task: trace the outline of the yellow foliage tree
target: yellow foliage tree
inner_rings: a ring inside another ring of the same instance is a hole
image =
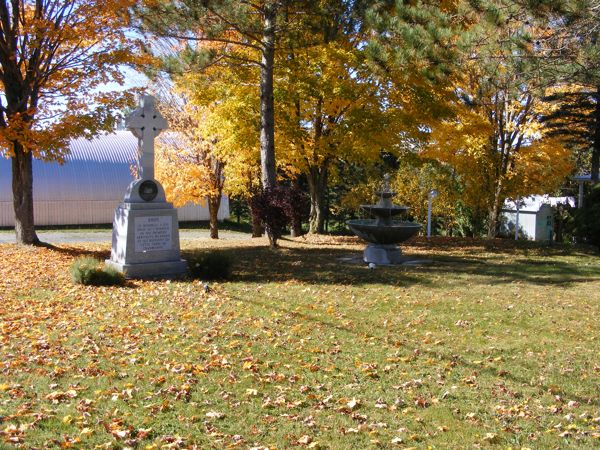
[[[0,154],[12,159],[12,185],[17,243],[34,244],[40,243],[34,228],[32,159],[59,160],[68,147],[69,139],[80,136],[91,137],[100,130],[112,128],[116,111],[133,98],[97,89],[100,85],[113,81],[123,83],[123,76],[119,70],[119,65],[132,62],[135,44],[124,32],[128,22],[127,10],[134,0],[39,0],[35,2],[23,0],[1,0],[0,5],[0,79],[3,90],[0,102]]]
[[[462,72],[453,74],[452,92],[454,99],[449,105],[453,111],[450,117],[425,122],[430,132],[430,141],[422,155],[448,164],[454,168],[463,185],[464,192],[463,199],[476,216],[486,216],[488,238],[497,235],[501,208],[506,198],[547,192],[557,188],[571,169],[571,153],[558,138],[552,136],[542,120],[548,112],[548,105],[541,101],[545,83],[535,45],[535,37],[543,34],[544,27],[539,25],[537,19],[519,4],[501,1],[473,11],[470,31],[473,41],[461,60]]]
[[[259,102],[256,95],[259,79],[259,71],[253,63],[235,65],[217,62],[201,72],[188,73],[174,77],[175,90],[187,99],[187,108],[193,111],[195,139],[209,140],[210,145],[209,172],[218,167],[214,162],[219,161],[221,188],[230,195],[247,199],[261,184]],[[241,48],[237,50],[236,56],[241,60],[255,56],[247,54],[254,50]],[[260,220],[253,220],[253,234],[260,237],[261,231]],[[194,191],[193,185],[180,184],[180,189]]]
[[[193,105],[184,97],[172,93],[165,94],[161,95],[161,104],[164,116],[169,122],[171,132],[158,142],[156,170],[158,179],[164,187],[167,197],[177,208],[191,203],[204,205],[208,203],[209,215],[210,237],[218,240],[218,214],[223,192],[225,162],[217,156],[215,150],[216,138],[207,136],[201,126],[203,113],[201,109]]]
[[[396,202],[410,207],[409,213],[418,223],[425,224],[427,220],[427,216],[429,193],[433,190],[437,191],[437,196],[432,203],[432,216],[448,234],[452,234],[458,223],[459,215],[457,209],[457,204],[460,200],[460,192],[458,184],[453,174],[448,168],[432,162],[426,162],[418,164],[409,164],[403,163],[392,180],[392,186],[397,193]]]
[[[387,90],[371,74],[365,62],[363,54],[347,42],[324,42],[319,45],[296,50],[293,55],[282,68],[278,89],[280,110],[277,116],[276,138],[280,144],[280,158],[286,163],[289,173],[303,173],[307,177],[311,202],[309,232],[322,233],[324,228],[326,186],[337,161],[346,160],[367,163],[378,158],[382,149],[391,143],[392,129],[388,120],[390,114],[383,106],[383,96]]]
[[[475,68],[470,77],[465,77],[456,90],[461,94],[455,103],[455,113],[452,118],[443,120],[432,126],[431,140],[421,156],[449,164],[457,173],[463,187],[462,201],[471,208],[475,215],[486,214],[488,237],[496,236],[500,211],[505,199],[550,192],[560,186],[564,178],[572,169],[572,155],[561,139],[548,135],[549,130],[541,121],[547,106],[539,100],[533,92],[525,88],[514,78],[492,90],[482,88]]]

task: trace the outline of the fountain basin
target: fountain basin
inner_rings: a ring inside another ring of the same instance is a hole
[[[399,214],[404,213],[409,209],[409,207],[392,205],[393,206],[366,205],[360,205],[360,208],[365,211],[380,218],[386,218],[394,216]]]
[[[393,221],[388,225],[382,225],[373,219],[358,219],[348,221],[347,224],[352,232],[365,241],[376,244],[391,245],[403,242],[417,234],[422,225],[413,222],[397,221]]]

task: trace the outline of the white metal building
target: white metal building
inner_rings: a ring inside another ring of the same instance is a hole
[[[133,179],[131,168],[136,166],[138,141],[130,131],[119,131],[102,135],[90,141],[82,138],[73,140],[70,145],[71,151],[66,155],[64,164],[34,160],[33,165],[34,214],[36,225],[52,225],[107,224],[112,223],[115,208],[123,199],[127,187]],[[0,226],[14,226],[14,213],[12,199],[11,170],[11,160],[0,157]],[[190,204],[178,209],[179,221],[209,220],[208,207]],[[229,206],[228,199],[225,195],[222,200],[218,216],[222,220],[229,217]]]
[[[567,204],[574,206],[575,200],[571,197],[550,197],[546,195],[542,196],[537,195],[520,199],[518,211],[518,220],[517,219],[517,206],[515,202],[511,200],[506,201],[502,210],[501,234],[511,236],[515,234],[515,228],[518,222],[519,232],[519,238],[524,239],[538,241],[551,241],[553,237],[554,221],[554,212],[552,207],[559,203]]]

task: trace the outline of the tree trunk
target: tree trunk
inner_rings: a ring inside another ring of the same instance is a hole
[[[595,97],[596,101],[594,127],[595,125],[593,143],[592,147],[591,164],[591,175],[592,183],[595,184],[599,182],[600,162],[600,85],[597,89]]]
[[[274,138],[274,106],[273,83],[274,58],[275,50],[275,38],[276,16],[277,8],[275,4],[270,3],[265,6],[263,42],[260,78],[260,143],[261,165],[261,179],[263,189],[275,187],[276,181],[275,149]]]
[[[267,234],[270,246],[272,249],[276,249],[278,247],[277,242],[280,236],[279,236],[277,231],[272,229],[268,226],[265,227],[266,231],[266,235]]]
[[[498,232],[499,223],[499,219],[501,204],[501,199],[503,187],[503,180],[501,175],[499,179],[498,179],[496,187],[494,191],[494,196],[492,205],[489,211],[487,237],[491,239],[497,236]]]
[[[556,242],[558,243],[562,243],[563,241],[563,219],[564,209],[561,203],[558,203],[556,207],[556,219],[555,226]]]
[[[221,202],[221,195],[216,196],[209,196],[208,200],[209,216],[210,238],[213,239],[219,239],[218,228],[218,213]]]
[[[275,32],[277,7],[275,3],[268,2],[264,8],[264,26],[260,78],[260,144],[261,166],[261,180],[263,189],[274,188],[276,183],[275,145],[274,140],[274,105],[273,80],[275,45]],[[267,227],[266,231],[272,248],[277,239],[272,230]],[[253,238],[256,231],[255,219],[253,215]]]
[[[16,240],[18,244],[31,245],[39,245],[40,241],[36,234],[34,225],[33,194],[32,153],[24,151],[22,146],[19,142],[14,142],[14,156],[11,158],[12,162],[12,180],[13,202],[15,217],[15,226]]]
[[[309,169],[308,182],[311,205],[309,219],[309,233],[320,234],[324,234],[325,206],[325,197],[327,185],[328,172],[328,168],[326,164],[319,167],[312,167]]]
[[[302,224],[301,216],[296,213],[292,219],[291,228],[291,237],[299,237],[303,235]],[[300,191],[300,184],[298,178],[295,178],[293,184],[294,184],[294,188]]]
[[[259,238],[263,236],[264,231],[261,220],[254,210],[251,205],[249,205],[250,215],[251,215],[252,229],[252,238]]]
[[[291,237],[299,237],[303,235],[302,224],[302,220],[298,217],[294,217],[292,221],[291,228]]]

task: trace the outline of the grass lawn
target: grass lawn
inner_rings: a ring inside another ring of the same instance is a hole
[[[185,251],[223,251],[234,257],[233,276],[229,282],[213,283],[206,294],[201,281],[133,281],[124,287],[84,287],[71,284],[67,270],[74,256],[87,252],[105,258],[110,248],[94,245],[28,249],[2,244],[0,274],[0,446],[100,448],[286,448],[297,447],[347,449],[388,448],[588,448],[600,446],[600,257],[561,246],[549,248],[508,241],[491,242],[452,239],[416,240],[404,252],[436,261],[431,266],[368,269],[362,265],[341,262],[339,258],[360,252],[363,246],[350,237],[283,241],[280,251],[268,250],[265,240],[184,243]]]

